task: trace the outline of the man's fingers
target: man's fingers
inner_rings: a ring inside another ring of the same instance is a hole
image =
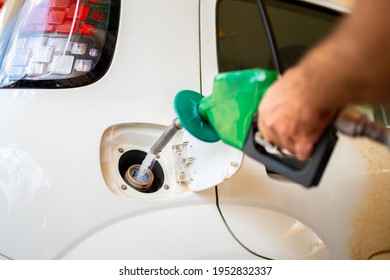
[[[276,131],[274,126],[272,124],[270,125],[265,124],[261,119],[260,119],[258,123],[258,126],[265,140],[266,140],[277,147],[281,148],[286,149],[292,154],[295,154],[295,144],[292,138],[288,137],[289,133],[285,127],[280,130],[282,131]]]
[[[313,148],[313,143],[307,142],[302,142],[304,143],[298,142],[295,145],[295,154],[299,160],[308,160],[312,152]]]

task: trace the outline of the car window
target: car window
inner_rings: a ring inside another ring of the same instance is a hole
[[[290,2],[280,1],[266,1],[267,9],[279,50],[280,57],[282,61],[283,68],[286,69],[296,64],[306,51],[317,43],[327,35],[333,28],[340,18],[340,14],[330,10],[317,7],[306,3],[298,5]]]
[[[273,69],[273,66],[268,43],[260,16],[256,0],[219,0],[217,7],[218,56],[219,70],[222,72],[257,67],[268,69]],[[307,3],[286,1],[268,0],[265,2],[277,43],[282,64],[285,70],[295,64],[307,49],[311,47],[327,34],[337,22],[339,18],[339,13],[323,8],[318,7]]]
[[[273,69],[273,67],[267,40],[258,10],[254,1],[232,0],[220,0],[217,4],[217,37],[218,61],[219,71],[221,72],[245,69],[257,67],[268,69]]]

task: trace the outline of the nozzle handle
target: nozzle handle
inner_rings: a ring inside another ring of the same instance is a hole
[[[294,157],[279,156],[274,154],[268,153],[266,149],[255,141],[255,135],[258,130],[255,117],[254,117],[243,151],[250,157],[264,164],[268,172],[280,174],[284,176],[292,181],[307,187],[317,186],[319,183],[338,138],[336,134],[336,130],[333,126],[329,126],[318,142],[315,146],[310,159],[306,161],[301,161]]]

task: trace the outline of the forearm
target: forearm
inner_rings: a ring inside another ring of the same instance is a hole
[[[377,103],[390,100],[390,94],[388,94],[390,87],[390,0],[361,0],[357,5],[352,15],[344,19],[338,28],[332,35],[306,55],[297,67],[312,85],[314,102],[325,110],[336,107],[341,107],[349,103]]]

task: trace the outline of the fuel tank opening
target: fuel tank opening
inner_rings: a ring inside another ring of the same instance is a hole
[[[148,169],[144,176],[143,180],[138,181],[134,179],[134,176],[138,170],[147,153],[143,151],[139,150],[129,150],[120,157],[118,166],[121,176],[128,185],[134,189],[140,192],[147,193],[153,193],[159,190],[163,186],[164,180],[164,172],[160,164],[157,160],[154,164],[152,170]]]
[[[151,186],[154,180],[154,175],[152,171],[148,168],[144,174],[137,181],[136,176],[136,175],[141,165],[139,164],[135,164],[131,166],[130,166],[125,174],[124,178],[125,182],[137,190],[141,191],[142,192],[146,192]]]

